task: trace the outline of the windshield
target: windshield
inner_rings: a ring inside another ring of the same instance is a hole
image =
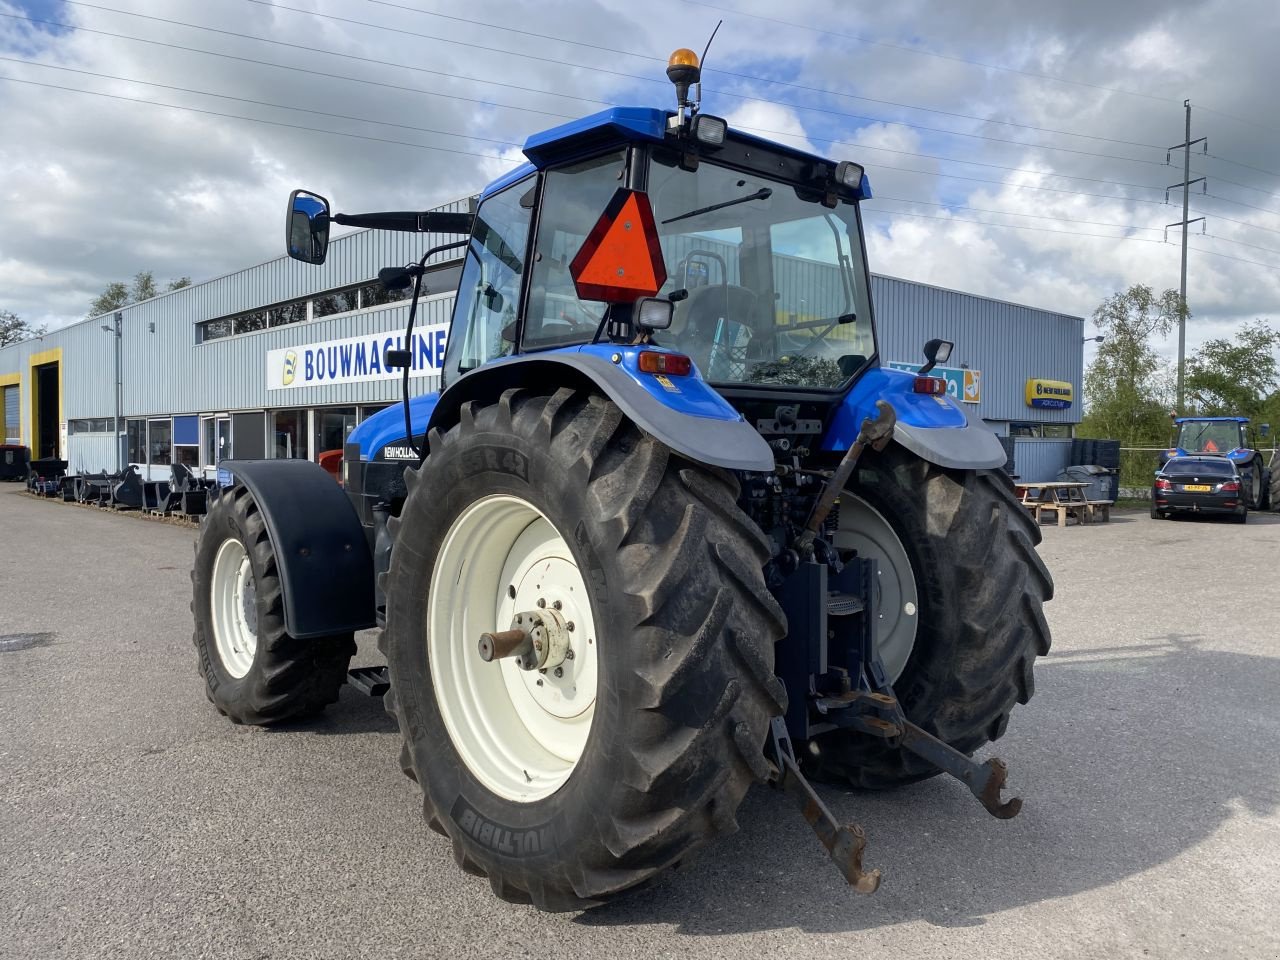
[[[1173,458],[1165,466],[1162,472],[1167,475],[1233,476],[1235,472],[1235,466],[1228,460]]]
[[[795,187],[701,162],[694,172],[654,157],[648,187],[669,279],[659,294],[677,299],[672,328],[654,334],[654,342],[690,355],[708,380],[715,382],[781,385],[829,389],[843,385],[875,351],[859,224],[852,204],[827,209],[815,197],[802,199]]]
[[[1243,446],[1242,424],[1236,421],[1210,421],[1206,422],[1188,422],[1179,425],[1179,430],[1175,446],[1189,452],[1225,453]]]

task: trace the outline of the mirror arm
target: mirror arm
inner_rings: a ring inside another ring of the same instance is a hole
[[[360,214],[334,214],[330,219],[335,223],[347,226],[408,232],[470,234],[474,216],[469,213],[454,213],[435,211],[423,212],[402,211]]]

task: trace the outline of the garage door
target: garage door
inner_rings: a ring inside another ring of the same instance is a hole
[[[3,387],[3,406],[4,414],[3,435],[4,443],[20,443],[20,388],[17,384]]]

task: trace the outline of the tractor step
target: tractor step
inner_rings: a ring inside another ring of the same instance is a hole
[[[847,616],[862,612],[866,608],[863,600],[857,596],[832,591],[828,594],[827,603],[827,611],[829,616]]]
[[[389,682],[387,666],[381,666],[353,668],[348,671],[347,680],[349,685],[369,696],[379,698],[384,696],[389,688]]]

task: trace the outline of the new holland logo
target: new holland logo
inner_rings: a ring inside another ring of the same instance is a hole
[[[284,359],[282,379],[282,384],[286,386],[290,385],[295,379],[297,364],[297,355],[295,351],[289,350],[286,354]]]

